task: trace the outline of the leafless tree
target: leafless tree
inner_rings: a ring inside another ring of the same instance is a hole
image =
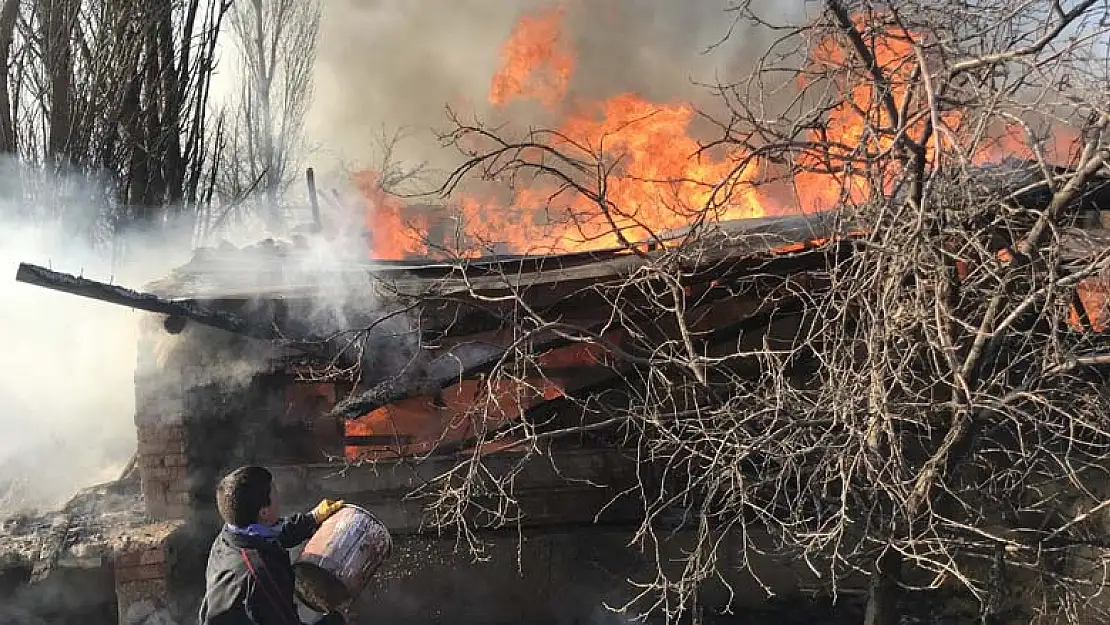
[[[242,79],[240,92],[231,114],[231,135],[224,152],[224,174],[221,181],[222,193],[229,197],[238,197],[256,189],[267,222],[273,230],[282,228],[282,200],[289,187],[300,175],[299,165],[304,157],[304,119],[313,94],[313,71],[321,8],[319,0],[251,0],[235,4],[230,17],[231,31],[238,49],[239,69]]]
[[[100,4],[71,0],[38,0],[30,3],[6,2],[0,9],[0,53],[4,61],[0,81],[0,149],[21,162],[23,205],[49,207],[76,230],[107,235],[132,225],[157,226],[171,218],[196,214],[207,201],[213,167],[206,105],[217,37],[230,4],[227,0],[133,1]],[[36,169],[46,173],[47,185],[31,180]]]
[[[880,5],[863,0],[826,0],[801,23],[777,23],[746,2],[734,7],[734,19],[780,34],[747,78],[715,87],[729,113],[714,119],[721,136],[704,148],[732,153],[735,166],[718,180],[640,180],[665,190],[693,183],[711,191],[703,206],[680,205],[680,196],[656,195],[689,215],[690,229],[670,240],[639,222],[637,239],[655,239],[656,252],[618,232],[620,244],[641,261],[634,271],[589,287],[606,307],[597,322],[629,338],[616,347],[595,327],[572,323],[537,306],[524,294],[470,294],[486,304],[508,305],[515,340],[482,380],[486,393],[470,412],[475,424],[497,411],[508,381],[533,394],[547,337],[600,346],[621,383],[620,401],[569,394],[581,422],[558,428],[525,420],[495,431],[476,427],[479,444],[500,441],[534,458],[555,438],[608,429],[647,466],[662,467],[671,480],[640,484],[646,518],[636,536],[651,554],[666,541],[658,521],[677,506],[688,511],[696,540],[676,571],[660,562],[658,577],[643,584],[635,606],[677,617],[696,605],[699,588],[721,574],[723,536],[766,534],[764,543],[743,540],[746,551],[769,551],[810,564],[833,594],[855,578],[868,579],[868,623],[897,623],[897,598],[916,588],[956,589],[975,600],[982,623],[1092,618],[1105,614],[1106,512],[1110,507],[1110,395],[1099,367],[1110,360],[1104,335],[1105,299],[1094,298],[1110,265],[1110,252],[1078,225],[1107,174],[1106,5],[1099,2],[904,2]],[[470,177],[550,188],[548,214],[609,223],[614,231],[635,220],[643,207],[624,205],[609,192],[622,173],[621,154],[548,129],[520,134],[455,118],[455,131],[445,137],[469,158],[444,189]],[[697,262],[722,246],[715,215],[747,188],[782,194],[783,185],[798,203],[820,185],[837,234],[819,243],[827,261],[800,280],[756,268],[729,279],[725,292],[689,290]],[[473,540],[474,507],[508,524],[514,519],[513,475],[493,475],[477,453],[428,488],[434,519]],[[715,297],[762,297],[762,340],[724,337],[700,320]],[[1022,140],[999,148],[1025,158],[1022,164],[999,165],[989,141],[1015,132]],[[1045,156],[1070,125],[1077,139],[1052,162]]]

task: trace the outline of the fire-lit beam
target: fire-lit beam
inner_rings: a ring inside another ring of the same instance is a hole
[[[356,419],[377,409],[401,400],[422,396],[431,396],[462,380],[470,379],[491,369],[504,359],[505,349],[499,349],[479,353],[468,363],[462,371],[455,367],[416,379],[396,378],[386,380],[359,394],[339,402],[329,414],[346,419]],[[561,335],[553,335],[532,341],[530,347],[536,354],[574,343]]]

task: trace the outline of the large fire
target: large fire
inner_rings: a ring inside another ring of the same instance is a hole
[[[872,68],[860,60],[846,38],[829,36],[811,49],[811,69],[836,95],[820,127],[807,130],[810,147],[796,150],[791,193],[769,192],[755,184],[767,166],[741,150],[706,152],[690,133],[696,110],[687,102],[655,103],[629,92],[596,102],[567,102],[576,59],[563,33],[564,9],[557,8],[522,17],[501,51],[501,64],[493,79],[486,99],[499,109],[527,99],[554,114],[570,111],[545,139],[548,147],[580,164],[578,188],[534,181],[512,188],[508,198],[470,194],[454,198],[452,208],[461,218],[463,236],[452,252],[467,256],[485,253],[557,253],[616,247],[686,226],[697,219],[728,220],[824,209],[889,190],[902,159],[889,157],[897,148],[899,126],[915,141],[920,141],[929,125],[935,126],[927,144],[926,159],[937,159],[937,147],[952,148],[955,142],[977,138],[960,112],[933,112],[925,100],[919,74],[925,55],[913,46],[921,38],[872,16],[855,22],[886,84],[876,82]],[[568,380],[562,378],[558,367],[593,366],[599,358],[584,345],[559,348],[543,356],[544,376],[486,391],[468,380],[445,390],[438,407],[427,398],[412,398],[383,407],[346,425],[348,435],[404,435],[412,441],[388,452],[354,445],[346,450],[350,458],[428,452],[444,441],[469,439],[518,417],[531,406],[561,396]],[[426,242],[431,223],[429,216],[382,191],[377,173],[365,171],[354,178],[369,208],[367,218],[373,257],[383,259],[438,255]],[[994,129],[987,140],[976,139],[971,162],[980,165],[1011,157],[1034,158],[1024,127],[1015,123]],[[1077,133],[1054,127],[1051,140],[1043,143],[1048,159],[1067,162],[1078,141]],[[1106,328],[1105,289],[1081,288],[1079,294],[1097,331]],[[468,414],[485,397],[480,417]],[[1079,328],[1078,309],[1072,308],[1071,324]]]
[[[748,218],[779,211],[751,185],[760,167],[740,153],[706,153],[688,131],[697,111],[688,103],[655,104],[629,92],[599,102],[579,103],[548,138],[549,146],[584,166],[581,189],[539,183],[514,189],[509,200],[473,194],[453,199],[467,236],[457,253],[471,256],[492,251],[519,253],[558,253],[617,247],[632,241],[649,240],[703,216],[717,220]],[[492,79],[487,101],[499,108],[520,100],[533,100],[553,111],[563,105],[575,62],[562,33],[563,8],[557,8],[521,18],[502,50],[502,64]],[[381,259],[396,259],[430,251],[419,241],[424,233],[421,222],[396,228],[402,207],[373,190],[373,175],[361,180],[368,202],[367,226],[372,232],[372,256]],[[596,173],[603,168],[612,168],[605,174]]]
[[[941,126],[932,133],[926,158],[933,159],[936,143],[971,134],[960,128],[964,116],[950,111],[932,116],[921,87],[919,73],[923,55],[913,47],[920,36],[881,22],[881,16],[857,17],[856,24],[887,83],[880,86],[844,37],[829,36],[817,42],[811,52],[811,71],[823,78],[842,100],[828,111],[821,127],[807,131],[813,147],[797,151],[792,190],[786,195],[755,185],[765,166],[742,150],[706,152],[690,133],[696,109],[687,102],[655,103],[629,92],[598,102],[568,102],[567,93],[575,67],[573,51],[563,32],[564,8],[557,7],[522,17],[501,49],[501,64],[492,79],[487,100],[500,109],[521,100],[533,101],[553,112],[571,110],[544,141],[568,160],[556,165],[552,154],[525,153],[525,159],[571,170],[578,187],[517,179],[508,195],[461,194],[450,200],[464,235],[451,237],[447,252],[467,256],[495,253],[557,253],[609,248],[650,239],[698,219],[727,220],[830,209],[843,201],[861,201],[881,185],[886,192],[899,171],[889,155],[897,140],[897,124],[890,113],[892,107],[907,120],[908,136],[919,141],[929,121]],[[418,256],[438,256],[441,248],[428,248],[429,219],[381,191],[373,172],[355,176],[368,206],[366,218],[373,258],[389,260]],[[972,161],[977,164],[1033,154],[1020,126],[1012,125],[993,133],[994,138],[977,146]],[[1048,147],[1060,160],[1075,143],[1076,134],[1059,131]]]

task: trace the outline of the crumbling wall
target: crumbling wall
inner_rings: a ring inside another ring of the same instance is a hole
[[[270,465],[323,460],[321,446],[342,453],[342,433],[317,417],[334,401],[335,390],[328,385],[298,384],[284,368],[285,357],[272,345],[189,322],[179,328],[159,315],[147,315],[142,321],[135,382],[138,449],[137,467],[147,510],[154,520],[182,522],[174,534],[163,542],[133,549],[115,561],[119,616],[121,625],[163,625],[192,622],[201,596],[208,549],[220,526],[215,507],[215,484],[232,468],[248,463]],[[243,304],[255,318],[266,318],[265,305]]]
[[[115,591],[118,607],[118,621],[120,625],[170,625],[176,622],[172,614],[173,603],[168,582],[172,553],[167,540],[123,553],[114,559]]]
[[[135,385],[136,401],[137,467],[147,511],[154,520],[180,522],[174,533],[158,541],[128,549],[114,561],[119,625],[171,625],[194,622],[203,583],[208,548],[219,527],[215,509],[215,483],[229,468],[245,462],[280,456],[282,441],[271,425],[284,407],[279,383],[272,379],[274,353],[270,345],[192,323],[168,333],[162,315],[148,315],[142,321]]]
[[[184,387],[178,375],[163,373],[164,360],[158,358],[158,338],[166,333],[157,317],[149,315],[142,323],[135,382],[136,405],[135,420],[137,431],[137,465],[148,512],[156,519],[185,518],[190,504],[186,449]]]
[[[177,334],[168,333],[160,316],[150,315],[143,321],[136,380],[136,423],[138,439],[138,467],[148,508],[154,519],[189,519],[207,516],[213,510],[215,482],[230,468],[248,462],[291,461],[302,438],[284,424],[286,379],[275,369],[278,357],[271,345],[195,324],[188,324]]]

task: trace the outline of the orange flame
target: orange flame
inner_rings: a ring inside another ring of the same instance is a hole
[[[1004,126],[1002,130],[984,139],[977,150],[973,162],[978,166],[1011,158],[1033,160],[1039,157],[1033,149],[1025,128],[1017,123],[1011,123]],[[1082,138],[1077,130],[1071,127],[1054,124],[1048,137],[1038,143],[1042,150],[1042,155],[1048,163],[1059,165],[1071,162],[1078,155]]]
[[[357,173],[353,176],[352,182],[359,191],[366,206],[365,223],[370,239],[369,246],[372,257],[381,260],[399,260],[414,256],[426,256],[428,252],[426,242],[421,238],[421,234],[427,227],[426,217],[420,214],[406,215],[406,205],[397,198],[388,194],[381,186],[380,177],[376,172],[365,171]]]
[[[696,220],[732,220],[801,211],[819,211],[890,191],[905,161],[894,154],[901,127],[913,141],[921,141],[930,122],[938,123],[925,147],[927,160],[933,163],[937,146],[949,148],[965,117],[958,111],[931,111],[920,77],[921,35],[886,22],[880,13],[853,18],[883,78],[880,85],[868,64],[861,61],[847,35],[829,35],[812,48],[810,70],[824,78],[838,96],[819,128],[809,131],[811,147],[796,155],[792,206],[784,207],[756,184],[766,166],[741,149],[707,151],[689,134],[696,110],[687,102],[653,103],[629,92],[601,101],[570,106],[571,113],[542,141],[559,156],[528,148],[519,155],[525,161],[568,170],[576,185],[517,182],[508,199],[470,194],[455,198],[452,210],[458,213],[461,238],[444,245],[467,257],[487,253],[559,253],[618,247],[690,225]],[[535,99],[552,109],[563,108],[575,61],[563,35],[564,9],[560,7],[522,17],[501,50],[502,62],[491,83],[488,100],[498,108],[520,99]],[[405,216],[404,206],[381,195],[370,176],[365,182],[373,256],[386,260],[427,254],[428,218]],[[1019,126],[1001,128],[996,138],[975,149],[973,163],[983,164],[1012,156],[1033,156]],[[1079,137],[1056,132],[1050,153],[1065,154]],[[579,164],[568,168],[562,157]]]
[[[602,101],[565,107],[571,111],[544,140],[548,148],[584,166],[571,174],[578,187],[539,183],[513,188],[509,201],[470,194],[455,200],[465,240],[457,243],[463,256],[485,252],[546,253],[569,252],[620,246],[629,241],[648,239],[700,219],[731,220],[783,213],[785,209],[754,185],[765,166],[741,150],[705,151],[690,134],[696,111],[688,102],[654,103],[629,92]],[[919,75],[922,56],[915,47],[921,36],[871,16],[854,19],[885,82],[881,86],[844,36],[830,36],[818,42],[811,54],[812,69],[829,80],[837,96],[820,127],[809,132],[812,147],[796,156],[802,171],[793,176],[796,211],[827,210],[845,201],[858,202],[875,193],[888,193],[903,160],[893,154],[901,127],[913,141],[922,141],[928,123],[938,123],[926,147],[926,158],[933,163],[937,146],[950,149],[965,120],[959,112],[930,110]],[[347,435],[405,435],[411,441],[398,450],[401,454],[428,452],[440,440],[459,441],[491,430],[519,416],[537,402],[558,397],[570,388],[555,373],[560,369],[603,367],[604,350],[577,346],[543,354],[540,364],[550,376],[530,379],[524,384],[500,380],[493,389],[481,389],[475,381],[465,381],[445,390],[439,406],[424,398],[404,399],[347,424]],[[563,109],[575,62],[562,34],[563,8],[522,17],[501,51],[502,63],[492,81],[487,99],[498,108],[520,99],[535,100],[552,109]],[[427,255],[428,216],[408,213],[406,205],[382,192],[377,175],[367,172],[354,178],[366,201],[373,256],[384,260]],[[1003,126],[972,153],[974,164],[1034,156],[1020,125]],[[1083,284],[1078,295],[1096,331],[1107,327],[1107,287]],[[1059,160],[1076,147],[1078,135],[1056,128],[1045,152]],[[536,148],[524,153],[528,161],[548,164],[555,159]],[[346,450],[351,459],[385,453],[353,445]],[[477,415],[470,410],[487,390],[496,399]],[[1078,310],[1073,308],[1070,323],[1079,325]],[[968,263],[961,261],[958,270],[966,276]]]
[[[497,202],[471,197],[462,198],[463,219],[478,242],[496,242],[516,252],[551,253],[618,247],[627,242],[653,238],[667,230],[684,227],[709,208],[714,219],[732,219],[762,216],[765,212],[761,196],[747,183],[759,172],[754,162],[744,163],[733,155],[696,157],[700,145],[686,134],[695,110],[686,104],[655,105],[632,94],[622,94],[571,116],[561,126],[550,144],[563,154],[586,163],[596,163],[601,155],[618,173],[604,179],[604,193],[598,193],[598,180],[587,177],[582,183],[587,192],[572,192],[552,186],[536,185],[517,190],[509,210]]]
[[[562,36],[562,22],[565,12],[562,8],[558,7],[547,11],[522,17],[501,51],[501,66],[493,78],[488,98],[491,103],[500,106],[515,98],[532,98],[552,107],[563,99],[574,67],[574,58],[565,45]]]
[[[1075,294],[1078,301],[1069,306],[1068,313],[1068,323],[1074,329],[1081,332],[1086,330],[1089,324],[1090,329],[1097,333],[1105,332],[1110,321],[1110,297],[1110,290],[1106,281],[1098,277],[1088,279],[1077,285]]]
[[[803,170],[795,175],[795,184],[801,204],[816,210],[827,209],[844,201],[859,202],[877,192],[889,192],[899,172],[898,160],[891,158],[899,140],[899,129],[905,128],[905,137],[920,143],[933,119],[918,77],[920,61],[914,46],[922,37],[899,26],[882,24],[877,15],[857,15],[852,19],[874,61],[874,68],[861,61],[847,35],[823,37],[812,52],[813,70],[820,76],[832,76],[832,85],[842,97],[830,110],[822,127],[811,132],[810,137],[817,148],[803,153],[798,161]],[[958,112],[946,111],[937,114],[935,121],[942,128],[934,128],[926,147],[926,159],[931,162],[935,159],[936,137],[947,143],[948,130],[958,128],[962,117]],[[804,86],[807,81],[804,73],[798,80]],[[875,77],[876,72],[883,78],[881,83]]]

